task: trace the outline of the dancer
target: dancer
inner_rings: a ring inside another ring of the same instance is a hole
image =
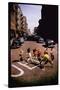
[[[31,59],[32,61],[32,56],[30,48],[28,48],[27,51],[27,56],[28,54],[27,61],[28,63]]]
[[[41,50],[39,49],[37,49],[37,57],[40,62],[41,60]]]
[[[52,67],[53,65],[53,64],[51,60],[50,61],[50,57],[47,51],[44,51],[44,54],[42,59],[40,63],[40,65],[43,69],[45,65],[45,64],[50,63]]]
[[[19,53],[20,59],[20,61],[23,61],[23,51],[24,50],[20,49],[20,55]]]
[[[53,63],[54,57],[53,52],[53,48],[51,48],[50,56],[51,56],[52,63]]]
[[[37,59],[37,49],[35,49],[37,48],[33,49],[33,57]]]

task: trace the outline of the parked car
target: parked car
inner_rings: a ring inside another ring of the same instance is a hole
[[[45,43],[45,45],[47,45],[49,47],[54,47],[55,43],[54,40],[47,39]]]
[[[20,47],[21,44],[24,43],[24,38],[22,37],[17,38],[13,39],[12,43],[11,44],[11,48],[16,48]]]
[[[24,36],[24,41],[27,41],[28,36]]]
[[[49,46],[50,45],[54,45],[55,44],[54,40],[47,39],[49,40],[47,40]]]
[[[44,41],[45,40],[41,37],[37,35],[31,35],[27,37],[27,40],[32,41],[36,41],[38,43],[43,43]]]
[[[32,35],[28,35],[27,38],[28,41],[34,41],[34,36]]]
[[[45,40],[41,37],[39,37],[37,41],[39,43],[43,43],[44,41]]]
[[[18,39],[14,39],[11,46],[12,48],[16,48],[20,46],[20,43]]]
[[[24,38],[23,37],[19,37],[19,39],[18,39],[20,43],[20,44],[24,43]]]

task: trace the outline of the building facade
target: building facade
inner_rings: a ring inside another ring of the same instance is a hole
[[[16,13],[17,9],[17,4],[9,3],[9,23],[10,35],[11,38],[15,37],[16,29],[16,23],[17,25],[16,21],[17,11]]]
[[[24,16],[20,7],[19,4],[11,3],[9,5],[9,24],[10,22],[9,27],[10,27],[11,37],[16,37],[17,35],[15,34],[18,34],[20,36],[21,33],[27,33],[28,26],[27,21],[27,20],[26,16]]]
[[[27,21],[27,20],[26,16],[23,16],[22,25],[22,31],[27,33],[28,26]]]

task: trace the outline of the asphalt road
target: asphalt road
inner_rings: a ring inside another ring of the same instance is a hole
[[[24,52],[24,59],[26,57],[27,48],[31,48],[31,52],[32,50],[32,49],[36,48],[40,48],[43,56],[43,53],[46,48],[42,46],[42,44],[31,41],[26,41],[21,45],[23,46],[19,46],[21,47],[16,49],[11,49],[11,77],[14,78],[18,83],[19,81],[19,85],[15,85],[18,86],[22,86],[27,85],[25,86],[30,85],[28,86],[33,85],[46,85],[47,83],[47,85],[51,84],[49,85],[53,84],[57,84],[58,79],[57,81],[58,75],[57,77],[58,73],[57,74],[58,70],[58,54],[57,43],[55,46],[53,50],[54,57],[53,66],[52,68],[51,65],[49,63],[45,65],[45,69],[42,69],[37,65],[27,63],[25,60],[24,61],[20,61],[19,56],[20,50],[21,48]],[[48,50],[49,55],[51,50],[49,47]]]

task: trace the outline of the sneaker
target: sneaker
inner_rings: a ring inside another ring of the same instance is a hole
[[[45,68],[42,68],[43,71],[45,71]]]

